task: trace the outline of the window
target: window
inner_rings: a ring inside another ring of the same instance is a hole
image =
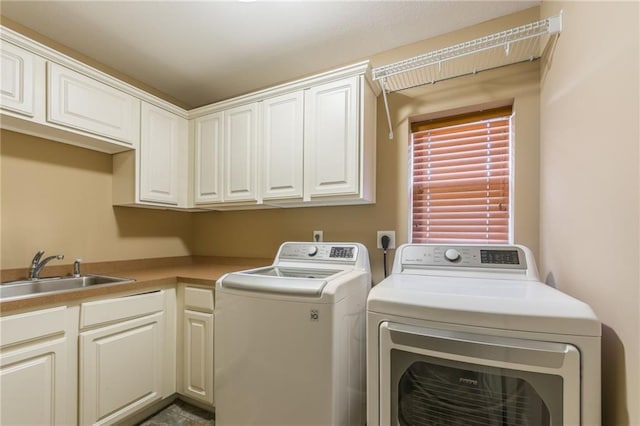
[[[510,243],[511,167],[511,120],[512,110],[512,106],[412,124],[411,145],[411,221],[411,242],[418,243]]]

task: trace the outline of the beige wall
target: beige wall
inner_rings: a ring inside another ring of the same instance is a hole
[[[603,323],[603,425],[640,425],[640,267],[639,228],[640,212],[639,151],[640,137],[639,2],[543,2],[542,15],[547,16],[563,11],[563,31],[542,77],[541,94],[541,206],[540,213],[541,231],[539,263],[542,275],[562,290],[583,300],[592,306]]]
[[[118,207],[111,206],[112,180],[112,160],[111,155],[2,130],[0,134],[1,206],[0,212],[1,260],[2,269],[26,267],[37,250],[44,249],[49,254],[64,253],[64,263],[71,264],[75,258],[82,258],[86,261],[96,261],[189,255],[193,233],[190,213]]]

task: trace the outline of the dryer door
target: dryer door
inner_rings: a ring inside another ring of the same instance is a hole
[[[479,424],[488,426],[555,425],[580,424],[580,357],[578,349],[572,345],[440,330],[383,322],[380,326],[380,424],[408,426],[447,425],[467,425]]]

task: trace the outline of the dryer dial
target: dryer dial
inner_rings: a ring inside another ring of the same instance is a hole
[[[308,256],[315,256],[317,254],[318,250],[319,249],[315,246],[310,246],[307,252]]]
[[[446,259],[451,262],[456,262],[460,260],[461,258],[459,251],[453,248],[450,248],[445,251],[444,255],[445,259]]]

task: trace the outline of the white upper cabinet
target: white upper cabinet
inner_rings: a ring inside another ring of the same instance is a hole
[[[198,204],[217,203],[222,201],[223,161],[223,140],[224,116],[223,112],[219,112],[198,118],[193,121],[193,135],[195,156],[194,171],[194,203]]]
[[[113,154],[113,188],[112,201],[114,205],[154,207],[183,209],[190,207],[189,180],[189,159],[188,122],[185,118],[151,104],[142,101],[141,110],[141,126],[140,145],[137,149]]]
[[[3,109],[28,116],[33,117],[35,113],[35,94],[34,89],[35,85],[36,71],[35,62],[42,59],[20,48],[9,43],[3,43],[1,53],[0,51],[1,62],[0,67],[1,71],[0,76],[1,81],[0,90],[0,105]]]
[[[48,63],[48,97],[47,120],[54,123],[117,140],[132,145],[137,141],[140,101],[134,97],[98,81],[54,63]]]
[[[358,129],[359,93],[358,76],[313,87],[307,91],[305,101],[305,152],[306,196],[310,199],[316,196],[354,194],[358,192],[359,184],[359,140]]]
[[[376,100],[374,92],[365,75],[368,65],[364,62],[354,65],[190,111],[192,118],[192,140],[195,145],[194,196],[198,207],[214,209],[230,209],[257,206],[290,207],[320,205],[337,205],[371,203],[375,202]],[[220,126],[221,116],[225,124]]]
[[[375,203],[376,100],[373,87],[367,77],[369,67],[367,61],[290,82],[188,111],[115,78],[0,25],[0,56],[2,68],[0,86],[0,127],[10,130],[113,154],[113,204],[178,209],[234,209]]]
[[[217,208],[223,207],[222,203],[243,204],[255,204],[257,200],[257,177],[258,103],[250,103],[196,118],[192,122],[192,138],[194,145],[194,184],[194,205],[199,206],[211,205]]]
[[[302,198],[303,194],[303,121],[304,103],[303,91],[296,92],[267,99],[262,102],[262,120],[261,133],[262,155],[262,171],[261,175],[262,189],[262,196],[264,200],[290,198]]]
[[[140,201],[175,205],[179,204],[179,191],[181,187],[181,169],[186,161],[182,153],[186,148],[186,120],[151,104],[143,103],[141,114],[140,169]]]
[[[257,102],[224,111],[224,160],[223,197],[225,202],[253,202],[257,200],[257,124],[258,104]]]

